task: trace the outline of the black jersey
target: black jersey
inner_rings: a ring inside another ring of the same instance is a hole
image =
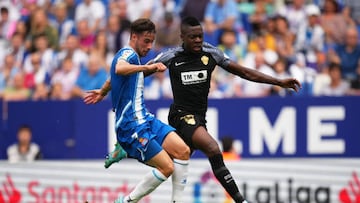
[[[174,105],[178,108],[187,111],[196,113],[205,116],[208,103],[208,96],[210,85],[211,75],[216,65],[227,67],[230,62],[221,50],[209,44],[204,42],[201,53],[191,53],[187,52],[181,47],[174,48],[160,54],[154,59],[154,62],[161,62],[168,66],[174,100]]]

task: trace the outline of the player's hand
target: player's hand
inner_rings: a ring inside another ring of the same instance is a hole
[[[289,78],[287,79],[283,79],[281,82],[280,86],[284,88],[290,88],[296,91],[297,93],[301,87],[301,84],[297,79],[293,78]]]
[[[102,100],[103,100],[104,96],[101,94],[101,90],[99,89],[94,89],[96,90],[92,90],[85,92],[83,99],[86,104],[95,104]]]
[[[166,70],[166,66],[162,63],[154,63],[149,65],[148,66],[149,70],[153,71],[154,72],[162,72]]]

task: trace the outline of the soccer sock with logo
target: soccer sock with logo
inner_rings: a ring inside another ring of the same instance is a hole
[[[244,199],[239,190],[230,172],[225,165],[221,154],[218,154],[208,158],[210,162],[214,174],[217,179],[221,184],[223,187],[233,199],[236,203],[241,203],[245,200]]]
[[[168,178],[159,171],[160,170],[154,169],[150,172],[151,173],[146,174],[144,178],[139,182],[131,193],[124,198],[125,203],[129,202],[130,203],[137,202],[143,197],[147,195],[153,191],[155,189],[163,182]]]
[[[180,203],[182,202],[183,192],[185,188],[186,183],[188,174],[188,170],[189,160],[184,160],[174,159],[174,171],[172,175],[172,196],[171,203]]]

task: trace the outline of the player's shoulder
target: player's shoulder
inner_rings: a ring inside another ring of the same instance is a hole
[[[176,46],[178,47],[170,48],[162,52],[164,55],[173,55],[173,56],[180,52],[184,51],[183,47],[181,46]]]
[[[136,52],[131,48],[129,47],[125,47],[121,49],[120,49],[117,55],[117,58],[120,59],[127,60],[127,61],[132,57],[136,56]]]
[[[154,59],[155,62],[160,62],[167,63],[169,61],[175,56],[179,53],[185,50],[183,48],[182,46],[177,46],[179,47],[170,48],[166,50],[165,50],[157,55]]]
[[[205,52],[214,53],[220,53],[222,52],[218,47],[214,46],[211,44],[207,42],[203,42],[203,46],[201,47],[203,47],[203,51]]]
[[[212,44],[205,42],[203,42],[203,51],[209,53],[215,58],[221,58],[225,56],[223,51],[217,47],[212,45]]]

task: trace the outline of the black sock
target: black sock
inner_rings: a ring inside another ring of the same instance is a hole
[[[236,203],[241,203],[245,200],[239,191],[239,190],[230,172],[225,165],[221,154],[218,154],[208,158],[210,162],[214,174],[217,179],[221,184],[223,187]]]

